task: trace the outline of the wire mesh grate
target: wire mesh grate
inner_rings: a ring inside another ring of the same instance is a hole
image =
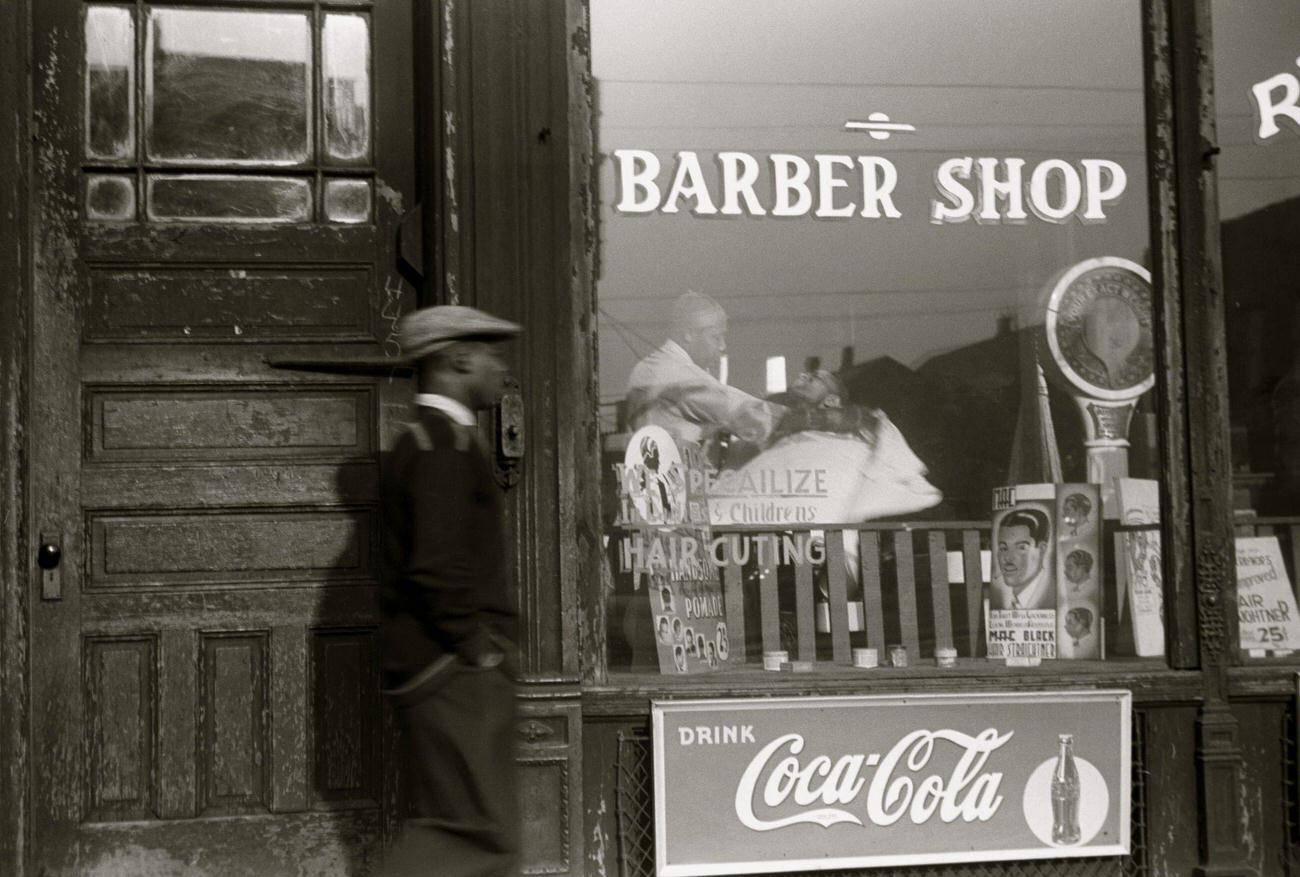
[[[640,730],[621,730],[618,739],[618,758],[616,788],[619,857],[621,877],[654,877],[654,819],[653,782],[649,736]]]
[[[1282,782],[1283,786],[1283,809],[1285,846],[1280,856],[1286,874],[1295,877],[1300,874],[1300,786],[1297,782],[1297,761],[1300,742],[1297,738],[1297,717],[1294,699],[1289,699],[1282,713],[1282,726],[1280,730],[1283,756]]]
[[[1132,766],[1131,855],[1126,858],[1110,857],[907,867],[903,868],[791,873],[788,877],[949,877],[1147,877],[1146,799],[1145,718],[1143,713],[1135,712],[1132,727]],[[642,730],[626,729],[619,733],[616,800],[621,877],[654,877],[653,779],[649,736]]]

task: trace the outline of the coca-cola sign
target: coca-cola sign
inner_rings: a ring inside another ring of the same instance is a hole
[[[1129,854],[1131,694],[1124,691],[784,698],[656,702],[653,712],[657,875],[668,877]]]

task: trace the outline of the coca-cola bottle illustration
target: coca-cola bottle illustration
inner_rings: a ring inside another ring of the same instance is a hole
[[[1078,843],[1081,835],[1079,821],[1080,780],[1074,757],[1072,734],[1060,734],[1059,739],[1059,751],[1051,782],[1052,810],[1053,814],[1052,841],[1057,844],[1070,845]]]

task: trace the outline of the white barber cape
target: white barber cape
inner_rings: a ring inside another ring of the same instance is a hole
[[[806,430],[783,438],[738,469],[729,479],[735,484],[771,482],[771,472],[821,470],[825,489],[820,495],[800,495],[793,500],[811,511],[812,523],[850,525],[880,518],[903,515],[934,507],[942,501],[943,494],[926,480],[926,466],[911,450],[898,428],[881,412],[873,442],[859,435]],[[710,515],[714,524],[723,527],[735,521],[736,495],[715,495],[710,497]],[[857,533],[851,530],[843,533],[851,594],[856,590],[859,558]]]

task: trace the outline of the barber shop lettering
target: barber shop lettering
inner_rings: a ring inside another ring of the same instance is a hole
[[[1262,143],[1281,133],[1283,129],[1278,124],[1278,118],[1288,118],[1292,133],[1300,133],[1300,77],[1290,72],[1282,72],[1252,85],[1250,90],[1256,113],[1257,124],[1256,137]],[[1295,63],[1300,67],[1300,56]]]
[[[846,754],[833,761],[828,755],[815,755],[805,762],[799,758],[805,747],[804,736],[793,732],[770,741],[755,755],[740,778],[735,799],[735,811],[742,824],[755,831],[769,831],[804,822],[828,827],[839,823],[864,824],[857,815],[839,807],[851,805],[865,789],[865,814],[873,826],[888,827],[906,816],[912,824],[923,825],[937,815],[941,823],[987,821],[995,817],[1005,798],[999,793],[1003,773],[984,769],[989,757],[1014,735],[989,728],[974,737],[954,730],[917,730],[897,741],[887,754]],[[962,752],[948,776],[925,772],[937,744],[951,744]],[[775,819],[763,819],[755,809],[755,799],[761,787],[760,803],[764,809],[777,808],[791,800],[802,809],[818,803],[828,805]],[[876,769],[868,784],[863,770]]]
[[[820,219],[899,219],[903,217],[893,198],[899,183],[899,171],[888,158],[868,155],[815,154],[810,161],[798,155],[771,153],[764,161],[746,152],[717,152],[713,157],[717,172],[706,174],[700,154],[690,150],[676,152],[671,172],[662,174],[663,164],[655,152],[639,149],[616,149],[617,211],[624,214],[677,213],[685,207],[693,216],[747,216],[800,217],[811,215]],[[935,171],[934,184],[939,197],[931,200],[929,221],[936,224],[961,222],[972,218],[979,223],[1024,223],[1031,213],[1044,222],[1063,223],[1075,217],[1086,224],[1106,221],[1106,208],[1118,202],[1127,187],[1127,174],[1118,162],[1088,157],[1075,163],[1049,158],[1028,167],[1026,159],[964,156],[944,160]]]

